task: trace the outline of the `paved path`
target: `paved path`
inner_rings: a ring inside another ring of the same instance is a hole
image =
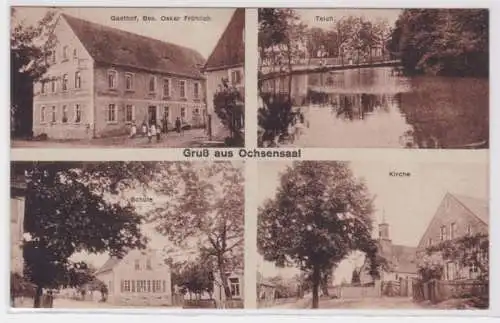
[[[181,134],[174,132],[170,132],[166,135],[162,134],[160,142],[156,142],[156,138],[152,138],[152,142],[150,144],[147,137],[137,137],[132,139],[127,136],[100,138],[85,140],[77,140],[59,141],[55,140],[41,141],[12,140],[12,148],[103,148],[101,147],[112,148],[176,148],[199,147],[208,139],[204,129],[194,129],[185,131]]]
[[[327,300],[323,299],[319,301],[319,308],[322,309],[421,309],[423,307],[414,302],[411,298],[401,297],[379,297],[377,298],[343,299],[331,299]],[[312,298],[308,296],[295,302],[271,307],[274,309],[310,309],[312,306]]]

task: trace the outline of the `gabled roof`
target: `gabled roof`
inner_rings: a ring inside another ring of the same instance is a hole
[[[105,263],[102,267],[95,272],[95,275],[99,274],[112,270],[116,265],[120,263],[121,259],[120,259],[116,257],[110,257]]]
[[[66,14],[61,15],[67,22],[71,28],[93,59],[98,63],[141,69],[146,71],[170,74],[195,78],[203,78],[200,69],[203,65],[205,61],[201,54],[194,50],[189,48],[121,30],[91,22],[70,16]]]
[[[424,238],[427,236],[428,232],[438,218],[439,212],[444,206],[445,201],[451,199],[458,203],[468,211],[471,215],[476,217],[486,225],[489,226],[489,206],[487,200],[470,197],[447,192],[441,202],[435,214],[431,220],[420,240],[418,245],[421,249],[424,245]]]
[[[245,55],[244,42],[245,12],[245,8],[237,8],[234,13],[230,21],[207,61],[204,69],[208,71],[213,70],[217,70],[240,66],[244,65],[244,59]]]
[[[487,200],[483,200],[476,198],[460,195],[450,193],[451,197],[452,196],[462,204],[466,208],[483,222],[488,225],[489,223],[489,206]]]

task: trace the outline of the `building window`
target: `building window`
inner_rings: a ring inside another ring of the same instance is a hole
[[[63,49],[63,60],[67,60],[68,58],[68,46],[64,46]]]
[[[117,72],[113,70],[109,70],[111,71],[108,71],[108,88],[111,89],[116,89],[117,87]]]
[[[73,58],[76,59],[78,58],[77,51],[77,50],[75,47],[73,50]]]
[[[75,123],[80,123],[81,121],[81,106],[78,104],[76,104],[75,107]]]
[[[149,85],[149,92],[155,92],[156,90],[156,77],[154,76],[150,76]]]
[[[42,106],[41,108],[41,112],[40,119],[41,123],[45,123],[46,119],[45,118],[46,109],[45,106]]]
[[[440,231],[440,237],[441,241],[443,241],[447,240],[446,230],[446,226],[441,226]]]
[[[51,119],[52,123],[56,123],[56,106],[52,106],[52,117]]]
[[[63,91],[67,91],[68,89],[68,74],[64,74],[63,76],[62,83],[62,89]]]
[[[182,98],[186,98],[186,81],[180,81],[180,97]]]
[[[76,73],[75,71],[75,78],[74,85],[76,89],[80,89],[81,87],[81,74],[78,70]]]
[[[170,97],[170,79],[164,79],[163,82],[163,96],[168,97]]]
[[[181,118],[183,118],[183,120],[186,116],[186,109],[187,108],[183,107],[181,109]]]
[[[199,97],[199,84],[200,83],[196,82],[194,84],[194,98],[198,99]]]
[[[56,63],[56,52],[54,49],[51,53],[51,59],[52,63]]]
[[[62,108],[62,123],[67,123],[68,119],[67,114],[67,107],[65,104]]]
[[[56,92],[56,88],[57,88],[56,84],[56,80],[54,79],[52,79],[51,82],[51,92],[54,93]]]
[[[115,122],[117,121],[116,110],[116,105],[114,104],[109,104],[108,111],[108,122]]]
[[[135,270],[140,270],[140,261],[139,260],[135,260]]]
[[[146,269],[148,270],[152,270],[151,259],[148,258],[146,262]]]
[[[147,280],[147,292],[150,293],[151,291],[151,281],[149,280]]]
[[[472,279],[476,279],[479,275],[479,270],[475,263],[471,263],[469,267],[469,278]]]
[[[125,76],[126,90],[130,90],[129,91],[133,89],[133,74],[129,73],[126,73]]]
[[[135,293],[136,291],[136,282],[137,281],[133,280],[131,282],[131,292]]]
[[[161,291],[161,280],[156,280],[154,281],[153,282],[153,292],[156,293],[160,293]]]
[[[230,281],[230,285],[231,295],[234,297],[239,297],[240,295],[240,288],[239,279],[237,278],[230,278],[229,281]]]
[[[126,105],[126,122],[132,122],[134,119],[134,106],[130,105]]]
[[[454,222],[450,224],[450,239],[452,240],[456,238],[457,237],[456,234],[456,223]]]
[[[45,81],[41,81],[41,88],[40,90],[41,94],[45,94],[46,92],[46,83]]]
[[[233,70],[230,72],[230,76],[231,84],[234,85],[240,85],[242,80],[241,79],[241,75],[240,70]]]
[[[428,245],[429,247],[432,246],[433,241],[432,238],[429,238],[428,241]]]

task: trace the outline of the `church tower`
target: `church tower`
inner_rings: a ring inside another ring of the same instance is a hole
[[[385,212],[384,210],[383,215],[382,223],[379,224],[379,235],[378,240],[382,253],[386,254],[390,254],[392,249],[392,242],[389,235],[389,225],[390,224],[386,223],[385,216]]]

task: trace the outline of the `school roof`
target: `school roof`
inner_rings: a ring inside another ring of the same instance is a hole
[[[245,8],[239,8],[235,10],[230,21],[207,61],[204,69],[207,71],[219,70],[242,66],[244,65],[245,50],[244,47]]]
[[[67,22],[80,41],[88,52],[97,63],[134,68],[154,72],[169,74],[194,78],[202,78],[201,69],[205,61],[203,57],[200,53],[193,49],[125,31],[76,18],[66,14],[61,15]]]
[[[105,263],[102,267],[95,272],[95,275],[110,271],[118,264],[120,263],[121,259],[120,259],[116,257],[110,257]]]

